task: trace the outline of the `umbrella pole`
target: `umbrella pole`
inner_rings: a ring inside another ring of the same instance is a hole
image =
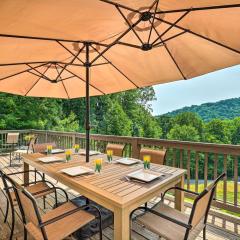
[[[87,42],[85,43],[86,51],[86,61],[85,65],[86,71],[86,127],[85,125],[86,131],[86,162],[89,162],[89,158],[90,142],[90,105],[89,88],[89,84],[90,72],[89,55],[89,43]]]

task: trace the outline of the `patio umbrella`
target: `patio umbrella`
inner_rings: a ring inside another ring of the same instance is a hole
[[[121,0],[115,1],[101,0],[21,0],[1,0],[0,5],[0,91],[19,95],[36,97],[71,98],[86,97],[86,160],[89,161],[89,135],[90,131],[89,112],[89,97],[107,94],[179,80],[191,78],[220,69],[232,66],[240,63],[240,0],[162,0],[158,1],[148,0]]]

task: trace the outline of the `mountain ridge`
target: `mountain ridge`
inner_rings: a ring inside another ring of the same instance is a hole
[[[225,119],[232,119],[236,117],[240,117],[240,97],[238,98],[234,98],[223,100],[218,101],[216,102],[212,102],[206,103],[199,105],[194,105],[181,108],[161,115],[162,116],[175,116],[180,113],[185,112],[193,112],[198,114],[203,120],[207,122],[212,120],[216,118],[224,120]]]

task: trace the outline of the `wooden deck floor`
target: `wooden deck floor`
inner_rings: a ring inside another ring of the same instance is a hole
[[[207,230],[207,240],[227,240],[225,239],[235,240],[240,239],[240,219],[236,218],[228,217],[226,221],[222,213],[216,213],[214,209],[209,216]],[[0,240],[5,240],[9,239],[9,234],[10,230],[9,225],[12,219],[8,218],[8,222],[5,225],[3,222],[6,204],[6,200],[4,195],[2,191],[0,191]],[[159,239],[159,237],[141,226],[135,221],[132,228],[132,239],[137,240],[155,240]],[[22,165],[11,167],[8,166],[9,162],[8,156],[0,156],[0,167],[7,173],[14,172],[22,170]],[[16,226],[14,235],[14,239],[23,239],[23,230],[21,221],[18,210],[16,210]],[[47,208],[43,210],[42,201],[43,200],[39,200],[39,205],[42,212],[47,211],[52,208],[54,202],[53,196],[50,196],[46,199],[47,203]],[[104,240],[113,239],[113,226],[104,229]],[[71,199],[79,195],[77,193],[69,189],[65,186],[59,183],[57,184],[67,190]],[[22,181],[22,177],[20,176],[15,178],[19,183]],[[91,236],[91,240],[95,240],[99,239],[97,235],[92,237]],[[198,240],[202,240],[202,235],[201,233],[197,239]],[[188,206],[185,211],[189,213],[190,209]],[[153,204],[155,203],[153,202],[158,200],[153,198],[152,203]],[[48,178],[53,182],[55,182],[55,180]],[[172,202],[168,201],[168,204],[172,204]],[[2,187],[2,183],[0,183],[1,189]],[[73,239],[72,237],[67,239]]]

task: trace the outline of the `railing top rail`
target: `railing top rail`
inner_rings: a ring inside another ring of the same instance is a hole
[[[156,146],[168,148],[173,148],[189,150],[197,151],[202,152],[207,152],[225,154],[240,155],[240,145],[222,144],[209,143],[197,142],[182,141],[172,140],[159,139],[147,138],[137,137],[123,136],[107,135],[91,134],[91,139],[99,141],[114,142],[132,144],[145,145],[152,146]],[[67,136],[71,136],[81,138],[85,138],[85,134],[76,132],[61,132],[57,131],[41,130],[30,129],[28,130],[0,130],[0,134],[11,132],[20,132],[24,133],[27,132],[57,135],[62,136],[66,135]]]

